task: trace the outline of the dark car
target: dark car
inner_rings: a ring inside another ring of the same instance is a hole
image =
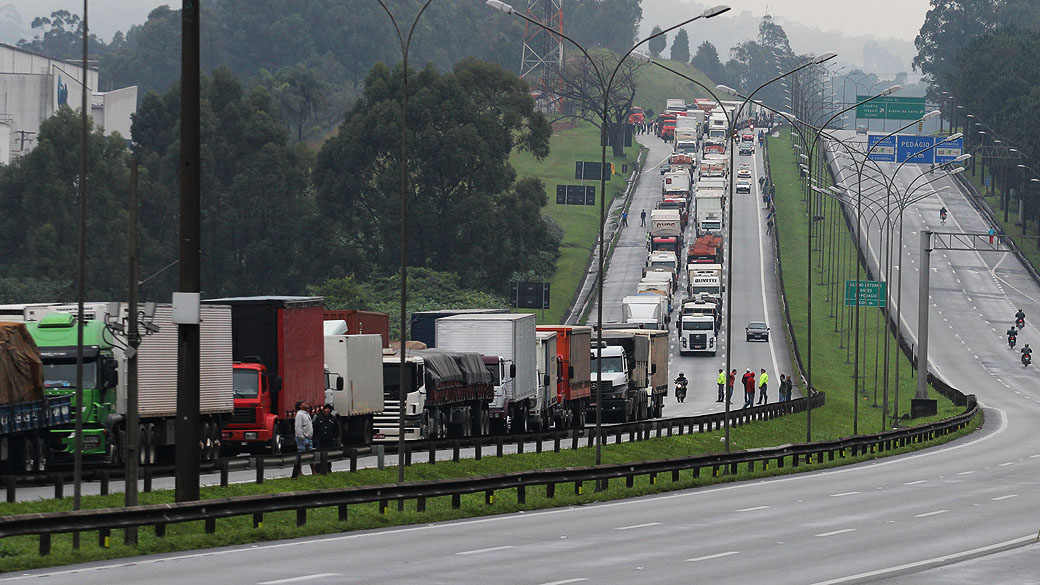
[[[662,175],[666,173],[671,171],[671,169],[670,165],[666,163],[667,164],[662,164],[660,168],[660,172]]]
[[[739,149],[738,153],[742,156],[749,156],[754,155],[754,147],[750,145],[742,144]]]
[[[769,342],[769,327],[763,322],[750,322],[745,329],[746,333],[746,341],[751,341],[754,339],[759,339]]]

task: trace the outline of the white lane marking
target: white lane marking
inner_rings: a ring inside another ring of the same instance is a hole
[[[948,510],[944,509],[943,510],[939,510],[915,515],[915,517],[920,518],[922,518],[940,514],[948,512]]]
[[[318,574],[314,574],[277,580],[266,581],[258,583],[258,585],[276,585],[286,583],[298,582],[322,578],[327,577],[338,576],[338,573],[322,573]]]
[[[837,578],[812,584],[813,585],[838,585],[851,582],[861,582],[869,578],[906,572],[912,569],[918,569],[944,565],[950,562],[982,555],[988,553],[1004,550],[1036,541],[1036,534],[1030,534],[1025,536],[1002,542],[960,552],[905,564]]]
[[[759,246],[760,262],[760,286],[762,297],[762,305],[764,318],[767,328],[771,328],[769,316],[769,307],[771,306],[767,299],[766,289],[765,262],[765,255],[764,240],[762,226],[762,216],[757,207],[757,202],[752,197],[755,208],[755,213],[757,221],[757,230]],[[771,358],[772,370],[774,376],[779,376],[779,370],[772,339],[768,344]],[[754,172],[752,178],[752,182],[757,182],[757,164],[753,165]],[[776,226],[776,217],[774,216],[773,221]]]
[[[826,537],[855,531],[857,529],[851,528],[846,528],[848,529],[843,529],[824,533],[816,534],[815,537]]]
[[[1002,467],[1007,466],[1014,465],[1014,462],[1004,462],[1006,463],[999,464],[998,467]]]
[[[542,584],[540,585],[564,585],[579,582],[588,581],[588,578],[575,578],[573,579],[569,579],[550,582]]]
[[[957,473],[957,475],[967,475],[976,473],[976,471],[974,470],[969,470],[971,471],[966,471]]]
[[[686,562],[696,562],[729,556],[739,554],[740,551],[729,551],[725,552],[719,553],[688,559],[686,559]]]
[[[666,500],[695,497],[722,491],[741,490],[760,485],[757,483],[733,483],[714,488],[673,493],[639,499],[630,499],[600,504],[593,508],[581,507],[556,508],[522,514],[496,516],[390,529],[372,532],[345,534],[295,540],[271,544],[215,550],[205,552],[155,558],[135,559],[131,561],[97,565],[0,578],[0,583],[112,569],[213,556],[222,556],[325,543],[385,537],[393,538],[403,533],[437,530],[475,524],[506,522],[531,519],[546,515],[598,512],[606,508],[657,503]],[[1006,411],[998,408],[992,408],[999,417],[999,426],[991,433],[946,447],[930,449],[912,454],[874,462],[867,466],[842,467],[804,475],[799,474],[771,479],[770,482],[781,483],[806,481],[851,473],[875,473],[877,468],[904,464],[920,458],[931,457],[979,445],[1000,435],[1007,430],[1008,422]],[[1036,540],[1036,533],[1024,537],[941,558],[957,559],[961,555],[967,555],[1000,547],[1009,547]],[[812,585],[825,585],[847,582],[853,578],[818,583]],[[989,408],[984,402],[979,400],[980,407]],[[917,563],[904,566],[914,567]]]
[[[505,545],[503,546],[494,547],[458,552],[454,554],[459,555],[469,555],[495,551],[509,549],[516,547],[512,545]]]
[[[660,525],[662,524],[659,522],[651,522],[653,523],[648,523],[636,525],[620,527],[616,527],[615,530],[626,530],[642,528]]]
[[[849,491],[851,492],[847,492],[835,494],[831,494],[831,497],[842,497],[850,495],[854,495],[862,492],[856,491]]]
[[[1008,495],[997,497],[990,499],[993,501],[1000,501],[1017,497],[1017,494],[1012,494]]]
[[[927,480],[919,480],[915,481],[909,482],[904,483],[904,485],[914,485],[924,483],[926,483]]]
[[[763,506],[759,506],[734,510],[737,512],[744,512],[755,511],[763,509],[767,509],[771,506],[764,505]]]

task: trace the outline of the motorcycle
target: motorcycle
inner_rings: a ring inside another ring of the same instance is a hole
[[[1031,363],[1031,354],[1029,353],[1023,353],[1022,356],[1021,360],[1023,364],[1024,367],[1028,367]]]
[[[945,213],[941,213],[940,216],[942,224],[944,225],[947,217],[947,214]]]
[[[687,392],[687,382],[677,383],[675,389],[675,393],[677,402],[682,403],[684,402]]]
[[[1024,324],[1024,318],[1016,318],[1015,323],[1017,328],[1021,330],[1023,328]]]
[[[1009,347],[1013,349],[1015,347],[1017,340],[1017,336],[1013,335],[1009,335],[1008,337],[1008,341]]]

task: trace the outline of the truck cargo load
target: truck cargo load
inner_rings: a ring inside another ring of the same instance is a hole
[[[345,321],[347,328],[342,334],[356,335],[361,334],[379,334],[382,338],[382,347],[389,348],[389,314],[371,311],[351,310],[324,310],[324,320],[328,321],[335,320],[341,320]]]
[[[445,309],[413,312],[410,317],[410,339],[424,343],[429,348],[436,347],[435,328],[436,319],[457,315],[482,314],[501,314],[508,313],[509,309],[500,309],[490,308],[488,309]]]
[[[43,365],[39,350],[25,326],[19,323],[7,322],[0,322],[0,404],[7,405],[20,402],[37,401],[43,400]]]
[[[383,411],[383,399],[382,336],[373,334],[345,335],[324,335],[325,385],[325,404],[333,405],[333,414],[340,424],[340,437],[344,443],[368,444],[373,436],[373,416]]]
[[[590,353],[592,328],[587,326],[544,325],[536,327],[538,331],[552,331],[556,333],[559,370],[557,385],[558,401],[570,420],[564,420],[564,425],[573,428],[584,428],[586,419],[586,410],[589,400],[591,383],[590,372]]]

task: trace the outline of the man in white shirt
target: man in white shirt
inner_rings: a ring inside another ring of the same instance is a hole
[[[309,406],[306,401],[296,401],[295,430],[295,440],[298,452],[301,453],[312,450],[313,446],[313,426],[311,417],[309,413]],[[294,478],[301,474],[298,462],[293,471],[292,476]],[[311,464],[312,475],[315,471],[315,466]]]

